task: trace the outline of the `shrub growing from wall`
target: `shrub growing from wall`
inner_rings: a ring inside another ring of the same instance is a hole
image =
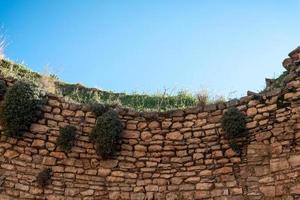
[[[51,174],[52,170],[49,168],[45,168],[47,169],[44,169],[38,174],[36,179],[38,186],[43,188],[47,186],[50,182],[51,178]]]
[[[35,119],[38,107],[38,102],[35,93],[35,89],[33,85],[29,83],[23,81],[19,81],[9,88],[6,93],[3,101],[0,108],[0,117],[1,123],[5,129],[5,133],[10,136],[19,137],[22,135],[22,131],[27,129],[33,121]]]
[[[241,154],[242,145],[237,142],[243,137],[247,136],[246,125],[246,115],[235,107],[232,107],[227,110],[224,114],[222,118],[222,127],[224,131],[225,135],[225,138],[229,140],[229,143],[232,149],[237,152]]]
[[[116,151],[116,145],[120,137],[122,130],[122,124],[116,112],[112,110],[109,110],[102,115],[97,118],[97,120],[96,125],[91,134],[91,141],[95,143],[96,148],[96,152],[98,156],[100,156],[104,159],[106,159],[112,156],[113,156]]]
[[[69,152],[73,146],[75,142],[76,138],[76,128],[74,126],[68,125],[60,129],[60,133],[59,137],[58,137],[56,142],[57,146],[58,146],[64,151]]]
[[[109,110],[109,106],[107,105],[102,104],[98,103],[92,103],[94,104],[90,104],[90,108],[91,110],[96,116],[97,117],[101,116],[103,114]]]
[[[0,81],[0,98],[1,100],[4,96],[6,92],[7,88],[5,81],[1,80]]]

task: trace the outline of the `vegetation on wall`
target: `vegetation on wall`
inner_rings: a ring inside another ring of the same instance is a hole
[[[22,135],[22,131],[27,129],[33,121],[35,119],[38,107],[38,103],[36,95],[34,86],[33,85],[23,81],[17,81],[13,86],[9,87],[6,93],[3,101],[0,108],[0,119],[1,123],[4,128],[7,135],[15,137],[19,137]]]
[[[56,142],[57,146],[58,146],[64,151],[69,152],[74,145],[76,138],[76,127],[69,125],[66,126],[60,129],[60,133],[59,137],[58,137]]]
[[[122,132],[122,124],[116,112],[112,110],[110,110],[105,113],[97,118],[97,121],[95,126],[90,136],[91,141],[95,144],[96,150],[97,155],[102,157],[104,159],[111,158],[109,157],[113,156],[116,151],[116,146]]]
[[[235,107],[232,107],[227,110],[224,114],[222,118],[222,127],[224,131],[225,135],[225,138],[229,140],[229,143],[231,147],[234,151],[239,152],[240,151],[242,147],[239,143],[240,138],[241,138],[245,137],[247,133],[246,128],[246,115]]]
[[[1,80],[0,81],[0,99],[2,99],[3,98],[5,93],[6,93],[7,87],[5,81]]]
[[[49,168],[45,168],[47,169],[44,169],[41,171],[39,173],[36,178],[36,179],[38,186],[42,187],[43,188],[45,187],[50,183],[52,170]]]
[[[107,105],[102,104],[98,103],[94,103],[90,104],[90,109],[96,116],[97,117],[101,116],[103,114],[109,110],[109,106]]]
[[[199,96],[195,95],[183,90],[178,92],[177,94],[171,94],[166,91],[152,95],[131,93],[133,94],[109,92],[94,88],[87,88],[79,84],[70,84],[59,81],[56,75],[51,74],[45,78],[41,75],[31,70],[20,64],[16,64],[7,60],[0,61],[1,68],[0,73],[5,77],[12,77],[18,80],[26,80],[34,83],[44,90],[50,89],[52,94],[55,90],[56,93],[65,97],[71,101],[90,104],[98,103],[108,105],[118,105],[124,107],[132,108],[139,111],[165,111],[175,109],[181,109],[194,106],[217,102],[221,98],[215,99],[205,97],[199,101]]]

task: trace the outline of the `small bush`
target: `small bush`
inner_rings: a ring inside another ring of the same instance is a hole
[[[96,153],[104,159],[106,159],[114,155],[114,154],[116,150],[116,145],[120,137],[122,130],[122,124],[116,112],[112,110],[109,110],[101,116],[97,118],[97,120],[96,125],[91,134],[91,142],[92,140],[95,144],[96,148]]]
[[[95,104],[90,104],[90,108],[91,110],[96,116],[97,117],[101,116],[103,114],[109,110],[109,109],[108,105],[101,104],[97,103],[93,103]]]
[[[56,142],[57,146],[59,146],[62,150],[67,152],[70,151],[73,146],[75,142],[76,136],[76,128],[74,126],[68,125],[67,126],[60,129],[60,133],[59,137],[58,137]]]
[[[33,85],[22,81],[16,83],[8,89],[6,93],[0,109],[0,119],[3,126],[7,135],[11,136],[20,137],[22,131],[28,128],[35,118],[37,113],[38,103]]]
[[[229,108],[224,114],[222,120],[222,125],[223,129],[225,132],[225,137],[229,139],[236,138],[244,136],[246,129],[246,118],[245,114],[240,111],[236,108]]]
[[[237,153],[241,155],[243,147],[243,142],[238,140],[238,139],[243,137],[246,136],[247,131],[246,130],[246,118],[245,114],[240,111],[236,108],[229,108],[224,114],[222,120],[222,127],[225,132],[225,138],[229,139],[229,143],[230,147]]]
[[[52,170],[49,168],[45,168],[47,169],[42,170],[38,175],[36,179],[38,185],[43,188],[47,186],[49,183],[51,178],[51,174]]]
[[[7,88],[5,81],[1,80],[0,81],[0,99],[3,97],[6,92]]]

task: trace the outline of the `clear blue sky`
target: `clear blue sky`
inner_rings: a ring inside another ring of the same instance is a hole
[[[36,71],[42,71],[47,66],[59,75],[60,79],[70,82],[78,82],[92,87],[97,86],[103,89],[115,91],[138,92],[155,92],[164,88],[175,89],[188,89],[192,91],[196,91],[202,88],[207,88],[215,94],[222,94],[226,96],[231,92],[236,91],[235,96],[245,94],[247,90],[256,91],[264,87],[264,78],[278,76],[283,70],[281,63],[290,51],[300,44],[300,1],[296,0],[292,1],[256,0],[247,1],[185,0],[130,0],[126,1],[106,0],[0,0],[0,23],[9,45],[6,50],[7,57],[18,62],[24,61],[27,66]]]

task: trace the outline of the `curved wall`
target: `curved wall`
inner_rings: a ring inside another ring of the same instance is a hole
[[[2,135],[0,141],[0,184],[1,188],[0,199],[122,199],[212,199],[216,200],[231,199],[295,199],[300,198],[300,92],[299,63],[300,55],[298,51],[294,51],[283,63],[289,72],[289,78],[282,89],[274,90],[263,95],[251,95],[222,104],[172,111],[165,113],[140,113],[124,109],[117,109],[125,127],[119,153],[113,160],[101,160],[96,156],[94,146],[89,141],[89,135],[96,121],[95,116],[83,106],[67,103],[61,98],[49,95],[47,104],[43,108],[43,118],[33,124],[23,139],[8,138]],[[237,155],[229,146],[220,127],[220,120],[225,110],[230,106],[234,106],[247,114],[248,118],[247,126],[251,136],[248,144],[244,148],[242,156]],[[55,141],[59,134],[59,128],[68,124],[76,125],[79,136],[77,141],[70,153],[65,153],[55,146]],[[53,172],[50,185],[43,189],[37,186],[36,177],[40,170],[47,167],[51,168]],[[8,84],[13,84],[10,80],[6,80]]]

